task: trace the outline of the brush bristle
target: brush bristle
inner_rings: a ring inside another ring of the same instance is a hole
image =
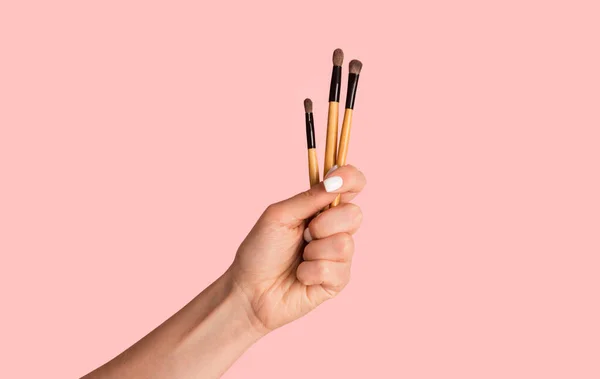
[[[338,66],[342,66],[343,64],[344,54],[342,50],[338,48],[334,50],[333,55],[333,65]]]
[[[313,104],[311,99],[308,98],[304,100],[304,108],[306,113],[312,113],[313,108]]]
[[[362,67],[362,63],[358,60],[351,60],[349,64],[349,72],[352,74],[360,74]]]

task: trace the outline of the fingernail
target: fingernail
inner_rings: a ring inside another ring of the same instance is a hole
[[[308,243],[312,241],[312,237],[310,233],[308,226],[303,233],[304,237],[304,240]]]
[[[326,174],[325,177],[329,176],[329,175],[337,169],[339,168],[337,167],[339,166],[336,165],[332,166]]]
[[[339,176],[333,176],[335,177],[330,177],[324,180],[324,184],[326,192],[332,192],[337,190],[342,187],[343,183],[343,179]]]

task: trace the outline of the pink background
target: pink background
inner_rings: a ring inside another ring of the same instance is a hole
[[[265,205],[306,188],[307,176],[302,100],[308,95],[314,99],[319,149],[322,158],[331,51],[337,47],[364,62],[356,107],[349,161],[365,172],[370,184],[357,200],[366,215],[358,236],[352,282],[344,293],[305,318],[271,334],[249,350],[226,375],[231,378],[600,378],[600,27],[597,1],[501,1],[337,2],[47,1],[3,1],[0,7],[0,203],[1,378],[64,378],[81,376],[129,346],[185,304],[227,268],[239,244]]]

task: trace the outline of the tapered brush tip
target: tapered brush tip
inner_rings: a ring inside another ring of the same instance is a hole
[[[358,60],[351,60],[349,64],[349,72],[352,74],[356,74],[356,75],[360,74],[360,72],[362,68],[362,63]]]
[[[304,101],[304,108],[306,113],[312,113],[313,108],[313,104],[311,99],[307,98]]]
[[[333,55],[333,59],[332,59],[334,67],[335,66],[342,66],[344,57],[344,54],[342,50],[338,48],[334,50]]]

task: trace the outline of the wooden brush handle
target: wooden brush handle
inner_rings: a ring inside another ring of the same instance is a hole
[[[353,109],[346,108],[342,125],[342,126],[336,164],[339,168],[345,165],[348,151],[350,136]],[[331,205],[333,207],[339,205],[341,198],[339,194]]]
[[[325,154],[324,161],[324,174],[327,173],[336,162],[337,154],[338,134],[339,102],[329,102],[328,119],[327,127],[326,144]]]
[[[316,184],[320,182],[319,168],[316,150],[315,148],[310,148],[312,149],[308,149],[308,158],[309,178],[311,187]]]
[[[335,165],[337,157],[338,139],[339,108],[339,102],[335,101],[330,101],[329,103],[327,128],[326,143],[326,147],[324,161],[324,175]],[[322,211],[328,210],[329,204],[322,209]]]

